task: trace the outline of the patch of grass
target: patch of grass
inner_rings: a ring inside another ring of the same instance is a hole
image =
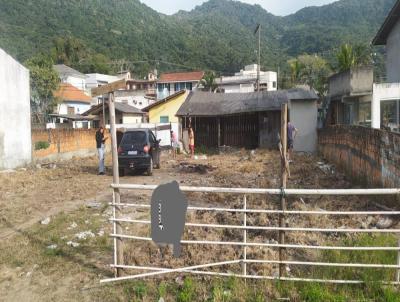
[[[38,141],[40,142],[36,142],[35,145],[35,150],[39,150],[46,149],[50,147],[50,143],[46,141]]]
[[[191,278],[190,277],[186,277],[188,278],[185,278],[184,282],[181,288],[178,293],[177,297],[177,301],[180,302],[190,302],[194,300],[196,296],[196,288],[195,284]]]

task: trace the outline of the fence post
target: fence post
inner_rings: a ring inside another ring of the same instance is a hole
[[[284,191],[286,189],[288,176],[287,172],[287,121],[288,105],[284,103],[281,108],[281,145],[282,149],[281,154],[281,170],[282,174],[281,179],[281,186],[282,190],[281,201],[281,210],[286,212],[286,201]],[[279,231],[279,244],[285,244],[285,231]],[[285,215],[280,213],[279,218],[279,227],[285,227]],[[285,265],[279,263],[279,278],[283,277],[285,270]],[[284,261],[284,249],[279,247],[279,261]]]
[[[117,143],[116,126],[115,107],[115,103],[114,94],[110,92],[109,97],[109,107],[110,123],[110,127],[112,143],[112,151],[113,173],[113,184],[119,184],[119,173],[118,158]],[[116,241],[114,246],[116,259],[116,265],[123,265],[123,245],[122,238],[118,237]],[[122,215],[120,207],[114,204],[120,204],[120,191],[118,188],[114,188],[114,203],[113,207],[114,207],[113,215],[117,220]],[[115,223],[115,230],[117,235],[122,235],[122,227],[120,222]],[[117,267],[116,272],[116,276],[122,276],[122,269]]]
[[[245,228],[243,234],[244,249],[243,258],[244,262],[243,263],[243,275],[246,276],[247,276],[247,262],[246,264],[247,256],[247,245],[246,247],[247,241],[247,229]],[[246,214],[247,206],[247,197],[248,196],[244,195],[244,214],[243,221],[244,227],[248,227],[247,226],[247,212]]]
[[[397,273],[396,282],[400,282],[400,269],[397,269]],[[400,250],[398,250],[398,252],[397,265],[400,266]],[[400,238],[398,241],[398,245],[400,248]]]

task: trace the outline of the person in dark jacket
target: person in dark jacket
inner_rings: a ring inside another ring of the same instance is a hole
[[[99,163],[99,175],[104,175],[105,173],[105,143],[107,139],[107,138],[104,137],[104,128],[102,127],[100,127],[98,131],[96,133],[96,146],[98,151]]]

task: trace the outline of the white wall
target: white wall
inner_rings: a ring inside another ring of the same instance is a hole
[[[381,102],[387,100],[400,100],[400,83],[384,83],[382,84],[374,84],[373,87],[372,111],[372,128],[380,129],[381,125]]]
[[[140,116],[133,114],[124,113],[122,118],[123,120],[123,124],[137,124],[142,123],[142,116]]]
[[[400,82],[400,21],[398,21],[389,36],[387,40],[386,50],[387,50],[386,66],[387,70],[387,82],[393,83]]]
[[[91,108],[91,105],[86,103],[70,102],[64,102],[58,105],[58,114],[64,115],[68,114],[68,107],[74,107],[75,109],[75,114],[82,114]]]
[[[31,128],[30,113],[30,82],[29,71],[0,48],[0,170],[5,169],[13,169],[30,163],[32,158]]]
[[[63,81],[67,83],[68,83],[77,88],[83,91],[85,91],[86,87],[86,80],[82,78],[78,77],[70,76],[68,76],[66,80]]]
[[[123,103],[126,103],[131,106],[135,107],[141,110],[142,109],[148,106],[154,102],[153,100],[150,100],[145,97],[144,92],[139,92],[131,91],[133,92],[129,93],[131,95],[127,95],[121,96],[123,95],[118,95],[118,91],[117,93],[116,91],[115,102]]]
[[[290,101],[289,107],[290,121],[299,131],[294,141],[294,150],[300,152],[315,152],[317,143],[317,132],[318,114],[317,101]]]

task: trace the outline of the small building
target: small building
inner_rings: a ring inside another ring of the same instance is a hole
[[[67,83],[62,83],[59,88],[54,94],[55,97],[59,99],[59,103],[55,111],[56,114],[67,115],[67,114],[72,115],[82,114],[83,113],[90,109],[91,105],[91,98],[82,91],[78,89],[71,84]]]
[[[389,129],[396,132],[400,132],[400,0],[398,0],[389,14],[373,41],[374,45],[386,45],[386,63],[387,83],[377,83],[373,85],[372,108],[372,127]]]
[[[54,65],[53,67],[57,72],[61,81],[61,83],[65,83],[70,84],[76,88],[82,91],[86,91],[86,84],[87,76],[84,74],[70,67],[63,64],[58,64],[60,65]]]
[[[127,80],[127,85],[126,89],[120,90],[115,91],[114,95],[115,99],[115,102],[127,104],[136,108],[141,109],[146,107],[155,102],[156,96],[156,79],[150,76],[153,74],[149,74],[148,79],[144,80],[131,79]]]
[[[144,122],[145,113],[137,108],[123,103],[119,103],[115,102],[116,122],[117,125],[127,125],[127,126]],[[93,118],[93,122],[95,129],[105,124],[108,127],[110,124],[109,110],[108,105],[108,100],[104,104],[100,104],[91,108],[87,111],[83,113],[84,116],[88,116]]]
[[[185,90],[182,90],[170,96],[158,101],[143,109],[144,112],[148,112],[149,119],[149,123],[177,123],[180,121],[176,115],[179,109],[185,101],[187,96],[188,96],[189,92]]]
[[[227,93],[249,93],[257,91],[258,64],[253,64],[251,65],[247,65],[244,69],[237,73],[233,76],[223,76],[215,80],[220,92]],[[272,71],[260,71],[260,90],[273,91],[277,91],[277,73]]]
[[[373,68],[368,66],[351,69],[331,76],[328,81],[328,98],[329,105],[326,124],[330,125],[335,124],[360,125],[365,126],[371,126],[371,106],[373,87]]]
[[[29,70],[22,65],[0,48],[0,91],[1,89],[0,99],[0,170],[11,169],[17,168],[31,163],[32,157],[31,128],[30,91],[30,81]]]
[[[250,93],[235,93],[229,94],[202,92],[191,92],[177,113],[182,129],[187,129],[191,124],[195,133],[195,143],[197,147],[202,146],[209,148],[217,148],[221,146],[241,147],[250,149],[259,148],[277,148],[281,125],[281,105],[287,102],[289,109],[289,117],[291,121],[300,131],[295,141],[295,151],[312,152],[316,151],[318,110],[317,105],[318,96],[311,90],[297,88],[270,92],[266,91]]]
[[[202,71],[196,71],[192,72],[167,73],[161,74],[159,81],[157,83],[157,100],[163,99],[178,92],[182,90],[194,91],[198,90],[201,81],[205,73]]]

